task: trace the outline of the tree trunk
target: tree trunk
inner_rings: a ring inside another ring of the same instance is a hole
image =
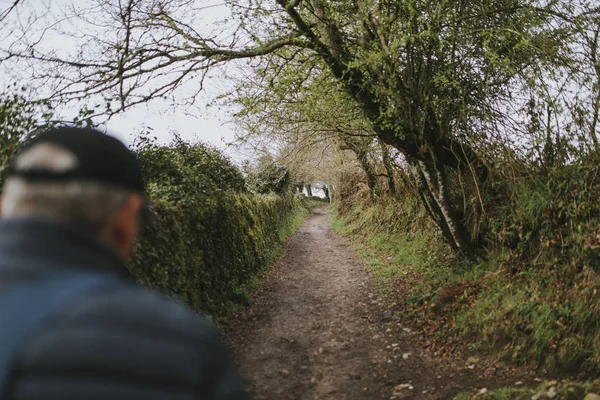
[[[380,191],[377,175],[374,167],[370,158],[369,150],[370,143],[348,136],[342,136],[341,139],[342,143],[340,146],[340,150],[349,150],[353,152],[361,168],[365,174],[371,198]]]
[[[311,184],[309,184],[304,187],[306,188],[308,197],[313,197],[312,188]]]
[[[379,140],[382,152],[382,156],[383,164],[386,170],[387,174],[388,186],[390,193],[393,197],[397,197],[397,192],[395,182],[395,177],[394,170],[391,158],[389,149],[383,141]]]
[[[455,216],[448,198],[446,174],[443,165],[437,164],[433,162],[427,163],[420,160],[410,160],[409,162],[414,179],[415,178],[420,197],[424,203],[428,213],[442,232],[453,250],[471,260],[476,260],[478,256],[469,241],[468,234],[462,224]]]
[[[597,26],[594,31],[594,39],[588,44],[590,51],[590,55],[594,68],[596,81],[594,87],[595,95],[592,99],[592,120],[589,129],[589,134],[595,150],[599,148],[598,138],[596,133],[596,129],[598,124],[600,111],[600,65],[597,52],[600,35],[600,27]]]
[[[366,176],[367,182],[370,192],[371,197],[380,192],[380,190],[377,176],[374,169],[373,165],[366,152],[356,152],[357,159]]]

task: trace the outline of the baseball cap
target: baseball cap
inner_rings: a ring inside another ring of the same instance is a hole
[[[76,180],[94,182],[121,189],[144,194],[145,186],[136,156],[118,139],[91,128],[63,127],[55,127],[47,130],[35,136],[22,147],[20,153],[40,144],[51,144],[69,151],[78,160],[72,167],[65,170],[53,171],[42,168],[19,168],[17,163],[18,155],[13,160],[7,171],[7,177],[15,177],[32,182],[58,182]]]

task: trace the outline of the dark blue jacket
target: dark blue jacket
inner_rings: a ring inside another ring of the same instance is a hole
[[[17,289],[19,284],[53,278],[71,269],[82,271],[111,271],[126,283],[124,287],[104,294],[90,295],[70,306],[46,324],[32,339],[28,340],[18,353],[2,399],[35,400],[138,399],[142,400],[177,399],[237,400],[247,398],[235,366],[230,359],[211,324],[187,308],[174,302],[158,292],[137,287],[128,275],[124,266],[111,248],[87,233],[49,220],[33,219],[8,219],[0,223],[0,292]]]

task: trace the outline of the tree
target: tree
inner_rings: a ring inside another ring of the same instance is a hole
[[[293,177],[299,182],[326,182],[331,180],[333,175],[331,169],[324,168],[324,159],[332,147],[349,152],[353,155],[364,174],[372,196],[380,192],[375,160],[372,153],[372,148],[376,137],[369,122],[353,100],[325,69],[316,75],[316,66],[302,57],[292,60],[277,69],[277,73],[273,73],[281,55],[274,55],[255,67],[251,77],[242,79],[236,85],[233,96],[228,99],[236,106],[235,118],[244,133],[240,140],[261,143],[265,141],[283,144],[284,150],[278,151],[289,167]],[[308,195],[313,194],[305,184]]]
[[[250,190],[256,193],[263,194],[273,193],[281,195],[293,192],[294,186],[289,169],[284,165],[280,163],[271,155],[267,153],[259,157],[255,165],[246,164],[244,168],[248,185]]]
[[[6,171],[11,161],[16,154],[23,140],[36,126],[36,112],[35,105],[26,101],[23,97],[18,94],[4,94],[0,96],[0,188],[2,187],[6,176]]]
[[[453,190],[449,175],[455,171],[469,171],[475,183],[485,181],[488,174],[486,162],[481,156],[481,138],[487,139],[479,130],[503,115],[503,106],[512,98],[511,90],[526,81],[530,70],[550,69],[564,61],[556,57],[564,39],[550,22],[555,15],[574,14],[573,4],[550,0],[533,3],[523,0],[476,0],[472,1],[428,0],[380,0],[327,2],[322,0],[231,1],[232,17],[238,23],[221,33],[201,32],[195,21],[201,17],[202,7],[195,1],[171,0],[107,2],[98,0],[87,10],[77,10],[77,19],[94,18],[92,26],[110,28],[110,36],[94,32],[79,34],[89,45],[69,58],[52,52],[44,52],[30,43],[15,45],[4,51],[4,59],[22,59],[43,63],[50,68],[33,77],[45,80],[54,75],[54,94],[77,99],[96,95],[104,98],[108,114],[167,95],[185,86],[194,85],[187,99],[194,100],[208,71],[218,65],[235,60],[253,60],[259,57],[283,70],[290,61],[299,60],[308,64],[312,75],[326,73],[355,104],[380,140],[401,152],[406,159],[428,211],[454,249],[470,258],[475,256],[469,231],[451,199]]]
[[[373,137],[353,137],[341,134],[339,138],[340,144],[339,146],[341,150],[349,150],[354,154],[359,164],[365,175],[371,196],[372,197],[380,192],[378,179],[378,175],[373,164],[373,158],[370,153],[373,142]]]

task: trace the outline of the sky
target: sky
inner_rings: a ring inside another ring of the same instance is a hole
[[[173,107],[169,101],[160,99],[146,104],[137,106],[113,117],[100,127],[109,134],[117,137],[126,143],[131,144],[142,130],[149,127],[160,142],[167,143],[171,140],[173,131],[177,131],[185,140],[205,142],[217,147],[238,161],[241,156],[233,147],[227,145],[235,140],[235,128],[229,119],[229,111],[215,107],[206,107],[212,100],[231,84],[224,76],[224,70],[214,70],[204,83],[205,91],[201,94],[195,107]],[[28,15],[49,11],[58,16],[64,6],[71,2],[66,0],[25,0],[18,17],[25,20]],[[203,13],[204,24],[209,24],[213,21],[218,21],[229,15],[229,10],[221,0],[203,0],[209,7]],[[0,91],[5,90],[14,80],[14,69],[12,65],[1,65],[0,70]],[[57,111],[66,121],[76,116],[80,108],[81,104],[72,104]],[[0,0],[0,12],[8,8],[15,0]],[[69,51],[76,47],[72,44],[67,42],[62,45],[64,50]],[[0,44],[9,42],[11,38],[0,38]],[[17,83],[27,85],[26,78],[21,78]],[[52,40],[51,35],[48,40]]]
[[[220,111],[211,107],[203,107],[193,110],[181,108],[172,109],[166,101],[156,100],[148,104],[137,106],[113,117],[104,125],[108,133],[117,137],[130,145],[139,132],[145,127],[150,127],[161,142],[166,143],[172,138],[171,132],[176,131],[186,140],[194,141],[198,140],[209,143],[228,152],[233,151],[225,145],[235,140],[235,128],[228,118],[228,114],[224,111]]]

